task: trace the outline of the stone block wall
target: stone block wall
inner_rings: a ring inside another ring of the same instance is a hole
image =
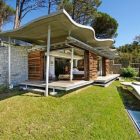
[[[97,55],[88,51],[85,51],[85,60],[84,58],[85,62],[84,61],[85,65],[84,63],[85,67],[85,79],[88,80],[95,80],[96,79],[98,75],[97,68],[98,59]]]
[[[89,78],[90,80],[94,80],[97,79],[98,73],[97,68],[98,58],[96,54],[89,52]]]
[[[0,85],[7,84],[8,82],[8,47],[2,47],[4,46],[1,47],[0,45]]]
[[[27,52],[28,48],[29,47],[17,46],[12,46],[11,49],[11,80],[12,84],[16,85],[28,79],[28,50]],[[4,84],[8,84],[8,47],[4,46],[6,47],[0,47],[0,85]]]
[[[103,71],[103,76],[106,76],[110,74],[110,60],[107,58],[103,57],[102,60],[102,65],[103,63],[102,69],[103,67],[102,73]]]
[[[17,46],[13,46],[15,47],[11,47],[11,80],[12,84],[16,85],[23,81],[28,80],[28,52],[27,48],[29,47]]]

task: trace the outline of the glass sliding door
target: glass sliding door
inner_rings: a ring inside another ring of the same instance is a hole
[[[102,57],[99,56],[98,59],[98,69],[97,67],[98,71],[98,76],[102,76]]]

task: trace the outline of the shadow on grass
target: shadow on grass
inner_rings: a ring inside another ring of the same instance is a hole
[[[3,100],[10,98],[14,96],[18,96],[26,93],[27,91],[20,90],[19,88],[15,88],[11,90],[7,89],[6,89],[2,91],[0,91],[0,101]]]
[[[52,97],[54,97],[59,98],[72,93],[74,92],[78,92],[77,93],[85,89],[90,87],[92,84],[88,84],[90,85],[87,85],[73,89],[72,89],[68,91],[65,91],[55,90],[58,91],[58,94]]]
[[[140,111],[140,101],[133,95],[131,91],[133,89],[128,90],[130,89],[125,88],[122,86],[118,86],[117,89],[120,96],[126,109],[134,110],[135,111]]]
[[[51,97],[53,97],[60,98],[66,95],[79,90],[81,88],[76,88],[78,89],[74,89],[69,91],[56,91],[58,92],[57,95]],[[50,94],[50,96],[51,96],[51,95]]]
[[[40,92],[29,90],[18,90],[20,91],[14,90],[19,93],[14,95],[16,96],[17,95],[23,96],[34,97],[46,97],[43,95],[45,94]],[[56,90],[57,94],[55,95],[54,96],[49,94],[49,96],[56,98],[59,98],[64,96],[74,91],[75,91],[77,90],[65,91]],[[51,89],[50,92],[52,91]],[[1,93],[0,95],[1,97]]]
[[[45,93],[42,93],[34,91],[27,90],[23,90],[18,87],[16,88],[15,88],[11,90],[7,89],[7,88],[3,90],[0,89],[0,101],[3,100],[10,98],[14,96],[21,96],[36,97],[45,97],[44,94]],[[63,91],[57,90],[55,91],[59,93],[58,94],[54,96],[50,95],[49,96],[56,98],[60,98],[64,96],[73,92],[80,92],[78,91],[85,89],[83,88],[91,86],[89,85],[85,85],[85,86],[73,89],[68,91]],[[52,91],[51,89],[50,91]]]

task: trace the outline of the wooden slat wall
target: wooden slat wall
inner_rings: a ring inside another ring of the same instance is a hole
[[[35,52],[30,52],[28,55],[28,71],[29,69],[28,74],[29,81],[30,80],[43,80],[44,78],[44,57],[45,53],[42,51],[33,51]]]

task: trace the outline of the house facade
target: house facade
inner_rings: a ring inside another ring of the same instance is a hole
[[[45,55],[45,50],[41,48],[40,49],[35,47],[25,46],[19,46],[13,45],[11,48],[11,64],[12,62],[11,69],[11,81],[13,85],[17,85],[22,82],[28,80],[41,80],[41,81],[45,80],[45,60],[46,62]],[[85,80],[96,80],[98,76],[105,76],[111,74],[110,65],[110,61],[108,58],[102,57],[98,55],[95,53],[88,51],[83,51],[83,56],[78,56],[77,54],[74,60],[74,67],[76,67],[80,72],[85,71],[80,75],[79,73],[79,79],[84,77]],[[65,63],[67,62],[65,61],[70,62],[71,58],[70,54],[64,57],[65,53],[59,53],[59,55],[53,54],[53,52],[51,57],[50,55],[50,70],[49,75],[50,79],[56,79],[59,74],[69,74],[69,70],[68,73],[64,72],[65,66],[66,66],[70,67],[70,63]],[[0,75],[0,85],[7,84],[8,84],[8,45],[6,44],[0,47]],[[57,63],[61,63],[63,60],[63,64],[61,67],[60,73],[57,74],[56,69],[58,68]],[[78,71],[77,74],[78,76]]]
[[[39,18],[16,30],[0,33],[0,37],[4,37],[9,38],[9,44],[0,47],[1,66],[0,73],[1,75],[0,84],[7,83],[10,85],[16,85],[22,82],[27,80],[32,81],[46,81],[45,85],[46,87],[46,94],[48,91],[48,86],[50,81],[61,80],[70,80],[68,81],[77,80],[94,81],[100,76],[106,76],[111,73],[110,68],[110,60],[114,59],[115,55],[110,49],[114,41],[111,39],[97,39],[95,36],[95,32],[93,28],[78,24],[74,21],[71,18],[65,10],[63,10],[58,12]],[[32,44],[32,46],[17,46],[11,43],[10,39],[15,39],[24,41]]]

